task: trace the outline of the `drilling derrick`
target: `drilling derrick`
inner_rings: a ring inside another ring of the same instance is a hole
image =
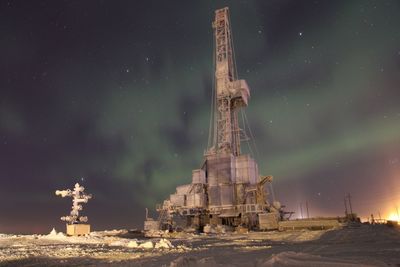
[[[215,48],[215,83],[216,91],[215,100],[217,112],[214,111],[214,134],[213,145],[211,153],[232,154],[235,156],[240,156],[240,132],[238,120],[238,112],[241,107],[247,106],[248,100],[250,94],[247,84],[244,80],[237,80],[237,72],[234,58],[234,54],[231,30],[229,18],[229,8],[224,8],[216,11],[215,20],[212,25],[214,30]]]
[[[250,94],[249,88],[245,80],[238,79],[229,14],[229,9],[226,7],[215,11],[215,18],[212,24],[214,32],[214,52],[215,80],[213,92],[209,142],[208,147],[204,155],[204,161],[200,168],[192,171],[192,184],[178,186],[175,193],[156,208],[159,214],[157,221],[146,216],[145,231],[172,229],[183,227],[195,228],[201,231],[207,225],[214,226],[223,225],[233,227],[241,226],[251,229],[277,229],[278,220],[282,219],[282,212],[279,202],[269,203],[265,183],[272,183],[272,176],[259,176],[257,163],[250,155],[241,153],[241,138],[246,136],[244,132],[239,126],[239,112],[248,105]],[[177,218],[184,219],[185,225],[178,225]]]

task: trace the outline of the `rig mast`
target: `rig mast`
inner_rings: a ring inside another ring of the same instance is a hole
[[[232,154],[235,156],[240,156],[240,131],[238,119],[238,112],[241,107],[247,106],[250,93],[247,84],[244,80],[237,80],[237,72],[235,63],[233,43],[229,17],[229,9],[227,7],[215,11],[215,19],[212,25],[214,30],[215,48],[215,102],[216,106],[212,114],[214,123],[213,130],[213,141],[212,146],[207,152],[211,154],[215,153],[222,154]]]

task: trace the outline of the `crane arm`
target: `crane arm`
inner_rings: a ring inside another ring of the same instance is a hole
[[[261,186],[265,184],[266,182],[270,182],[269,183],[273,181],[273,176],[269,175],[267,176],[260,176],[259,178],[260,180],[258,184]]]

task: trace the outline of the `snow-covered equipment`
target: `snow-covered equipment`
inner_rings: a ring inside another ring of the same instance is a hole
[[[82,203],[87,203],[90,198],[91,200],[92,195],[84,193],[84,187],[76,183],[73,190],[68,189],[64,190],[56,190],[54,194],[64,197],[72,197],[72,203],[73,201],[72,209],[69,215],[61,217],[61,220],[67,222],[67,235],[82,235],[90,233],[90,224],[85,224],[88,220],[87,216],[83,216],[79,214],[79,211],[82,211],[83,208]]]

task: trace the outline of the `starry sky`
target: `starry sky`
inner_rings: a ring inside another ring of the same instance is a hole
[[[215,9],[230,6],[235,49],[239,77],[248,81],[252,96],[246,113],[254,139],[247,144],[257,161],[262,174],[274,176],[275,197],[299,218],[301,203],[308,203],[311,216],[334,216],[344,214],[343,196],[351,192],[353,210],[365,218],[372,213],[386,217],[393,216],[396,206],[400,206],[400,87],[400,2],[393,0],[338,1],[318,0],[307,1],[287,0],[233,1],[195,0],[147,1],[97,0],[77,1],[8,1],[0,0],[0,232],[39,233],[49,232],[54,225],[59,230],[64,230],[59,217],[69,213],[70,200],[55,196],[54,190],[70,188],[78,181],[95,197],[83,208],[94,229],[141,228],[147,206],[151,209],[175,191],[175,186],[191,182],[191,170],[199,167],[207,145],[213,70],[213,40],[211,24]]]

